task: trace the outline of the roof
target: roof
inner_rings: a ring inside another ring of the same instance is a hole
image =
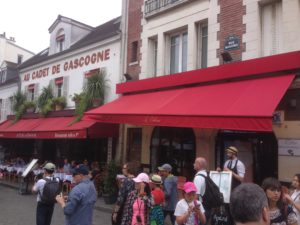
[[[19,66],[18,68],[21,69],[28,67],[47,60],[52,59],[65,54],[84,47],[104,40],[117,35],[120,33],[120,20],[121,16],[111,20],[97,27],[91,32],[87,35],[71,46],[70,48],[63,51],[49,56],[49,48],[46,49],[29,59],[20,65]]]

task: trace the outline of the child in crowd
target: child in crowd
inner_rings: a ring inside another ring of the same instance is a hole
[[[164,225],[164,216],[162,206],[165,200],[165,196],[163,191],[161,187],[162,187],[162,180],[161,176],[154,174],[156,175],[152,175],[150,181],[151,192],[153,201],[153,206],[150,213],[150,219],[151,225]]]
[[[202,225],[206,223],[206,218],[204,214],[205,211],[200,201],[196,200],[196,191],[197,191],[196,187],[193,182],[186,182],[183,187],[184,193],[184,198],[179,201],[176,206],[174,215],[176,216],[176,224],[179,225],[192,225],[199,224],[200,221]]]

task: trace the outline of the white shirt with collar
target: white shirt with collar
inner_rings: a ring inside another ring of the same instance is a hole
[[[197,172],[194,178],[193,182],[195,185],[197,189],[197,190],[196,194],[199,195],[199,201],[202,202],[202,196],[204,195],[205,191],[205,178],[198,174],[201,174],[205,176],[207,176],[207,174],[206,170],[201,170]]]
[[[244,177],[245,175],[245,166],[242,162],[236,158],[232,160],[227,160],[224,165],[224,167],[226,167],[230,169],[233,169],[235,167],[236,163],[236,161],[237,163],[237,173],[240,177]],[[231,168],[228,167],[228,165],[230,161],[232,161],[231,166]],[[238,160],[238,162],[237,162],[237,160]]]
[[[52,177],[54,176],[47,176],[43,178],[38,180],[34,185],[32,189],[33,191],[37,193],[37,202],[41,201],[41,194],[43,193],[43,189],[46,182],[45,178],[46,179],[56,179],[59,183],[59,179],[57,178]]]

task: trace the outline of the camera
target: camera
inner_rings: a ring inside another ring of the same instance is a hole
[[[139,215],[137,215],[136,218],[137,222],[140,223],[142,222],[141,216]]]

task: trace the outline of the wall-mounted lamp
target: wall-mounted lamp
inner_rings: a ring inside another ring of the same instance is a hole
[[[124,76],[126,80],[127,81],[133,80],[132,79],[132,78],[130,74],[126,73],[125,72]]]
[[[224,63],[227,63],[232,61],[233,59],[230,53],[226,51],[224,52],[222,52],[221,55]]]

